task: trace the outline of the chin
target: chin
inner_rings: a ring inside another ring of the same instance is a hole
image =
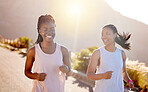
[[[104,43],[105,46],[111,45],[108,43]]]
[[[51,39],[45,39],[45,41],[49,43],[54,41]]]
[[[48,41],[50,40],[46,41],[49,43],[53,42],[53,40]]]

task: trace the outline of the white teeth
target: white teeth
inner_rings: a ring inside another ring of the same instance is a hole
[[[45,37],[52,38],[52,36],[51,36],[47,36]]]
[[[104,40],[106,42],[109,40],[106,40],[108,39]]]

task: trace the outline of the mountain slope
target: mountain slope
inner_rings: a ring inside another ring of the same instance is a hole
[[[69,50],[74,51],[78,51],[85,48],[93,46],[99,46],[99,47],[103,45],[101,40],[100,33],[101,28],[106,24],[110,24],[108,23],[114,24],[117,28],[119,32],[128,32],[132,33],[131,39],[129,40],[132,44],[132,47],[130,51],[126,51],[127,55],[128,58],[132,60],[138,60],[144,62],[148,65],[148,57],[147,59],[148,53],[148,43],[146,40],[148,39],[147,35],[148,31],[148,25],[145,24],[140,22],[133,19],[128,18],[113,10],[105,1],[101,0],[96,0],[92,1],[88,0],[83,1],[83,6],[85,10],[83,10],[80,16],[78,21],[75,17],[71,17],[73,16],[68,17],[65,12],[66,12],[66,6],[64,2],[63,4],[60,0],[58,4],[57,1],[51,0],[51,2],[47,1],[25,0],[15,0],[16,2],[8,0],[4,0],[6,1],[1,1],[0,8],[1,13],[0,14],[0,34],[6,38],[12,39],[16,38],[20,36],[25,36],[29,37],[35,41],[37,38],[37,32],[36,28],[37,22],[38,17],[42,14],[51,14],[55,18],[57,27],[56,28],[56,36],[55,40],[59,43],[65,45]]]

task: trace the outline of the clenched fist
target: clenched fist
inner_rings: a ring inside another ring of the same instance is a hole
[[[104,79],[110,79],[112,76],[113,71],[109,71],[105,72],[103,76],[104,76]]]
[[[68,73],[70,70],[68,66],[64,65],[63,65],[59,67],[59,70],[63,72],[64,73]]]
[[[48,75],[45,73],[37,73],[37,80],[40,81],[44,81],[46,76]]]

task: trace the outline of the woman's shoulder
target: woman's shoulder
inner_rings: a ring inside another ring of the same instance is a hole
[[[105,48],[105,46],[102,46],[98,48],[100,50]]]
[[[59,46],[61,49],[62,50],[68,50],[67,47],[58,43],[56,43],[58,47]]]
[[[94,50],[92,55],[95,56],[100,56],[100,49],[99,48],[95,50]]]
[[[27,55],[33,55],[34,57],[35,53],[35,46],[32,47],[28,50]]]
[[[104,50],[104,46],[102,46],[97,49],[92,52],[95,53],[100,54],[100,52],[103,48]]]
[[[61,51],[66,52],[64,51],[68,52],[68,50],[65,46],[61,46]]]
[[[117,47],[115,48],[122,53],[125,53],[124,50]]]
[[[94,53],[100,53],[100,51],[105,47],[103,46],[99,47],[98,49],[94,50]]]
[[[65,46],[58,43],[56,43],[60,48],[62,53],[64,54],[67,53],[65,54],[69,53],[68,48],[67,50],[67,46],[66,48]]]

